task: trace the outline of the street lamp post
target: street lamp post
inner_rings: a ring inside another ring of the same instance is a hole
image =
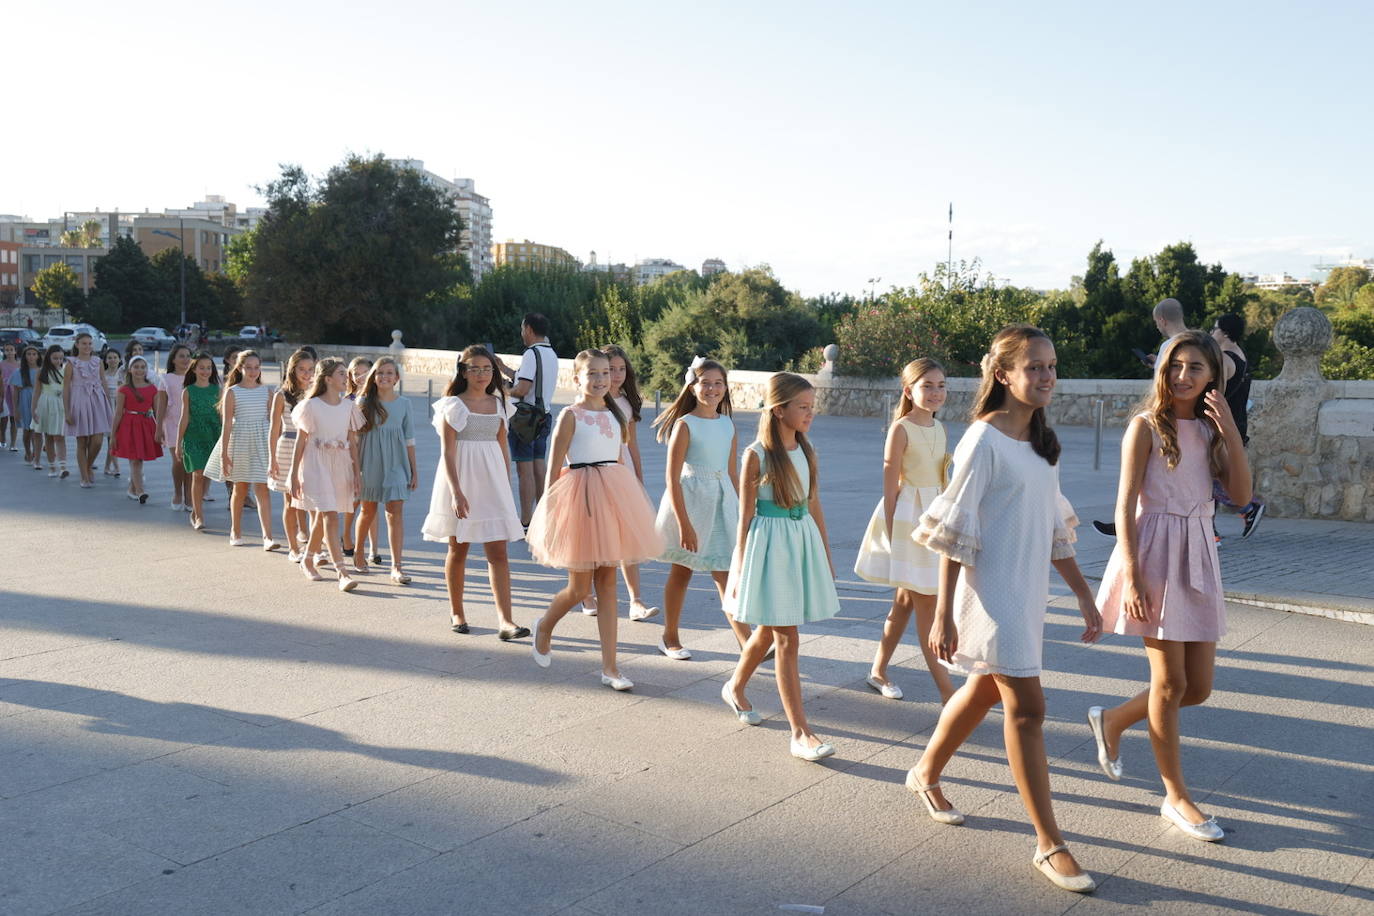
[[[186,325],[186,317],[185,255],[184,240],[184,218],[179,218],[179,234],[173,234],[166,230],[156,229],[152,230],[152,234],[161,235],[175,239],[179,242],[180,268],[180,325]]]

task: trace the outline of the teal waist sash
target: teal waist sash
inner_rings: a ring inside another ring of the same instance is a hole
[[[809,515],[809,508],[807,504],[803,503],[789,508],[781,506],[771,500],[760,499],[756,501],[755,512],[757,516],[776,518],[788,518],[794,520],[799,520]]]

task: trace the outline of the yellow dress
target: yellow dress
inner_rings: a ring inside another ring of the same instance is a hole
[[[943,425],[936,419],[931,427],[924,427],[904,418],[898,421],[906,433],[907,445],[903,455],[900,485],[896,499],[891,537],[887,533],[883,500],[879,499],[862,542],[854,569],[855,574],[866,581],[932,595],[938,591],[938,555],[915,542],[914,534],[921,516],[941,491],[941,469],[946,455],[946,437]]]

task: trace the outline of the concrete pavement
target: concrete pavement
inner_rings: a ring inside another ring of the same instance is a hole
[[[1047,739],[1058,816],[1078,857],[1102,885],[1090,899],[1058,892],[1030,869],[1033,838],[1004,762],[999,715],[989,716],[944,776],[947,792],[970,819],[965,827],[940,827],[900,785],[938,717],[936,695],[909,639],[893,672],[909,699],[885,701],[862,684],[890,596],[848,573],[878,489],[882,428],[877,420],[821,418],[815,430],[844,615],[803,630],[802,670],[810,718],[840,753],[821,766],[788,757],[785,720],[766,666],[749,688],[766,721],[760,729],[739,726],[717,696],[735,655],[706,578],[696,579],[684,619],[692,662],[672,662],[656,653],[657,624],[621,622],[622,668],[637,684],[628,696],[599,686],[595,621],[573,613],[557,633],[552,668],[535,669],[525,643],[498,642],[480,561],[469,564],[469,637],[448,633],[440,548],[417,537],[437,456],[436,436],[420,431],[421,488],[406,515],[411,588],[371,576],[353,596],[305,580],[283,556],[226,546],[224,500],[208,513],[212,532],[199,536],[167,508],[166,462],[151,466],[152,500],[141,508],[103,477],[92,492],[20,467],[17,455],[0,455],[5,580],[0,595],[0,913],[768,913],[787,903],[826,906],[826,914],[1111,912],[1145,906],[1164,912],[1359,913],[1374,906],[1374,659],[1369,630],[1357,623],[1232,604],[1212,699],[1184,715],[1184,763],[1201,805],[1229,830],[1225,844],[1207,845],[1185,838],[1158,818],[1159,786],[1143,731],[1125,738],[1126,780],[1111,784],[1100,774],[1083,716],[1088,705],[1127,697],[1146,682],[1142,651],[1124,638],[1084,648],[1062,587],[1052,596],[1046,648]],[[1222,545],[1227,586],[1326,596],[1369,608],[1371,526],[1322,527],[1268,519],[1254,538]],[[1100,472],[1091,470],[1091,431],[1065,429],[1064,489],[1084,519],[1107,516],[1115,490],[1115,441]],[[518,621],[530,624],[563,579],[513,551]],[[1111,546],[1080,528],[1082,565],[1091,573]],[[645,441],[646,479],[658,498],[664,450]],[[644,586],[657,601],[666,567],[647,565]],[[756,421],[746,413],[737,422],[746,442]]]

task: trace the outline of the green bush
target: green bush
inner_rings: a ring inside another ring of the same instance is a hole
[[[872,378],[897,377],[905,364],[916,358],[930,356],[948,364],[948,354],[938,330],[927,314],[918,310],[909,303],[873,303],[848,314],[835,325],[836,342],[839,348],[836,374]]]
[[[1332,347],[1323,356],[1321,363],[1322,372],[1328,379],[1349,380],[1374,380],[1374,347],[1368,346],[1338,334],[1334,338]]]

